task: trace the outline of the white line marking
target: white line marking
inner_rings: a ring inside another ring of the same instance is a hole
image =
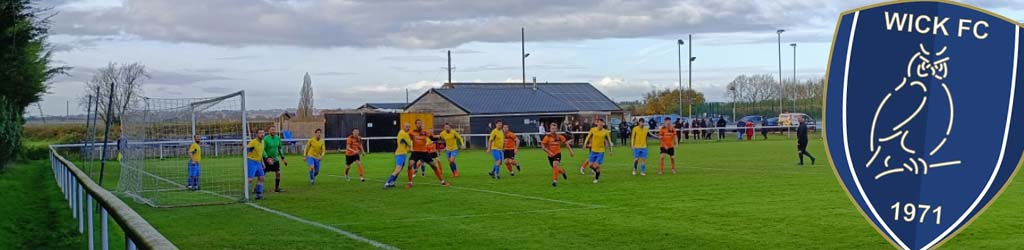
[[[914,81],[909,85],[912,86],[920,86],[925,93],[929,92],[928,91],[927,87],[921,82],[919,81]]]
[[[937,153],[938,150],[942,148],[942,147],[945,143],[947,140],[947,138],[943,138],[940,142],[929,154],[929,156],[932,156]]]
[[[527,211],[498,213],[476,214],[446,216],[430,217],[409,219],[397,220],[390,220],[375,222],[348,223],[346,224],[331,224],[337,226],[364,225],[367,224],[384,224],[410,222],[436,220],[458,219],[467,218],[498,216],[505,216],[525,214],[538,213],[558,212],[565,211],[576,211],[592,209],[600,209],[597,207],[589,207],[585,208],[572,208],[550,209],[546,209]]]
[[[905,170],[902,168],[896,168],[894,169],[888,170],[876,175],[874,179],[877,180],[886,175],[902,172]],[[904,165],[906,165],[905,163]]]
[[[816,175],[820,173],[810,172],[786,171],[779,171],[763,170],[741,169],[716,168],[699,167],[695,167],[689,166],[691,167],[680,167],[680,169],[702,169],[707,170],[730,171],[750,172],[763,173],[787,174],[811,174]]]
[[[889,166],[889,161],[891,157],[892,156],[886,156],[885,160],[884,161],[884,165],[887,169]]]
[[[876,110],[875,116],[874,117],[872,121],[872,123],[869,141],[870,139],[870,149],[875,149],[874,144],[875,133],[878,116],[879,116],[880,112],[887,101],[891,96],[893,94],[889,93],[883,99]],[[904,84],[905,82],[906,81],[904,77]]]
[[[326,229],[337,233],[358,241],[361,241],[372,245],[378,248],[387,249],[398,249],[398,248],[359,236],[353,233],[312,221],[306,220],[290,214],[268,208],[249,202],[245,204],[264,211],[276,214],[289,219],[299,222]],[[184,189],[184,186],[180,184],[148,172],[138,170],[132,167],[128,167],[131,168],[158,179],[178,186]],[[230,199],[236,199],[232,197],[205,190],[201,190],[200,192],[211,194]]]
[[[903,134],[903,131],[898,131],[898,132],[893,134],[893,135],[879,139],[879,142],[886,142],[894,139],[898,137]]]
[[[871,213],[875,217],[875,221],[879,221],[883,228],[894,240],[899,246],[905,249],[909,249],[905,243],[894,233],[879,215],[865,193],[856,174],[849,148],[848,126],[847,111],[848,100],[847,96],[849,84],[849,72],[851,53],[859,16],[859,11],[854,13],[847,51],[845,69],[843,83],[842,117],[844,121],[842,124],[843,132],[843,139],[846,159],[850,170],[853,175],[853,179],[860,195],[867,205]],[[908,67],[908,77],[909,75],[909,65]]]
[[[938,237],[922,248],[930,248],[936,244],[942,239],[946,237],[952,230],[962,223],[965,218],[973,211],[988,191],[998,174],[1004,158],[1008,137],[1008,133],[1012,119],[1016,84],[1018,71],[1019,42],[1020,30],[1019,26],[1013,26],[1015,33],[1013,59],[1013,64],[1011,74],[1011,85],[1009,97],[1009,101],[1006,121],[1001,149],[995,168],[987,184],[971,206],[960,216],[958,220],[954,223]]]
[[[882,146],[878,146],[874,153],[865,166],[869,168],[878,155],[880,151],[881,147]]]
[[[919,114],[920,111],[922,110],[926,103],[928,99],[926,95],[922,100],[915,112],[911,114],[911,116],[907,118],[902,122],[893,128],[892,131],[896,131],[908,123]]]
[[[943,162],[932,164],[931,163],[930,168],[936,168],[948,166],[957,165],[962,163],[961,161],[957,160],[958,161],[953,161]]]
[[[254,208],[278,215],[289,219],[324,229],[343,235],[349,238],[369,244],[381,249],[399,249],[396,247],[392,246],[376,241],[366,238],[350,232],[316,222],[308,220],[283,212],[258,205],[254,203],[245,203]]]
[[[953,124],[954,118],[954,106],[950,91],[945,83],[941,83],[943,84],[941,85],[945,91],[949,103],[950,111],[950,115],[949,122],[947,127],[946,136],[949,136]]]
[[[582,203],[552,199],[540,197],[524,195],[481,189],[472,188],[456,186],[452,185],[447,188],[458,189],[487,193],[496,194],[520,198],[536,200],[567,204],[586,207],[591,208],[603,208],[607,206]],[[384,183],[384,181],[370,178],[365,179],[369,181],[374,181]],[[331,176],[335,177],[344,178],[344,176],[341,176],[328,174],[327,176]],[[428,183],[432,185],[441,186],[440,184]]]
[[[917,151],[908,148],[905,144],[905,140],[909,133],[909,131],[905,131],[902,136],[900,141],[900,145],[902,149],[906,152],[910,154],[915,154],[916,152]]]

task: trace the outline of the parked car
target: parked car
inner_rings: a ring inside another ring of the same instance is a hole
[[[749,116],[745,116],[740,119],[741,121],[748,122],[752,122],[756,124],[756,125],[760,125],[765,117],[758,115],[751,115]]]
[[[814,119],[807,115],[803,113],[781,113],[778,119],[779,123],[783,126],[793,126],[797,125],[799,117],[803,117],[805,121],[809,122],[808,123],[808,127],[814,125],[811,123]]]

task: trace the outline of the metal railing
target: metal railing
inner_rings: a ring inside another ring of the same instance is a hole
[[[76,166],[58,153],[51,145],[50,149],[51,155],[50,160],[55,179],[72,211],[72,217],[78,220],[78,229],[80,233],[88,233],[89,250],[95,249],[95,242],[94,209],[98,207],[100,216],[100,237],[101,249],[108,250],[110,245],[108,221],[111,216],[124,233],[125,249],[131,250],[138,249],[178,249],[176,247],[126,204],[113,194],[97,184]]]

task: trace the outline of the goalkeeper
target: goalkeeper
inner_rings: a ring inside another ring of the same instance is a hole
[[[266,172],[275,172],[275,187],[274,192],[279,193],[284,191],[280,189],[281,173],[281,162],[287,167],[288,163],[285,158],[282,146],[281,135],[277,133],[275,127],[271,126],[268,130],[268,135],[264,136],[263,140],[264,146],[264,151],[263,155],[266,166]]]

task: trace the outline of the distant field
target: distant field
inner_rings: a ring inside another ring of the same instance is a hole
[[[580,175],[576,170],[586,154],[578,150],[575,158],[565,157],[569,178],[556,188],[550,186],[551,173],[542,150],[526,148],[519,153],[524,172],[512,178],[505,173],[500,181],[491,180],[486,174],[491,165],[489,156],[478,150],[463,151],[459,156],[461,177],[452,179],[453,187],[440,187],[433,176],[417,177],[415,188],[382,190],[382,183],[394,166],[392,154],[378,153],[364,157],[368,182],[342,179],[343,155],[332,153],[325,159],[318,185],[310,186],[300,156],[289,156],[292,165],[284,167],[283,194],[268,193],[266,200],[251,203],[177,208],[155,208],[125,200],[181,249],[363,249],[375,246],[352,238],[367,239],[400,249],[697,249],[720,248],[759,249],[815,248],[822,249],[886,249],[891,247],[863,218],[840,187],[826,160],[822,142],[815,140],[808,150],[820,158],[816,166],[797,167],[794,142],[784,137],[774,137],[768,141],[685,144],[678,150],[681,160],[679,175],[657,175],[657,150],[654,146],[647,177],[631,176],[631,151],[616,147],[616,154],[607,158],[601,183],[591,184],[592,175]],[[1018,249],[1024,242],[1024,215],[1018,212],[1024,207],[1024,186],[1019,178],[1005,190],[1001,198],[960,235],[943,246],[949,249]],[[114,164],[107,170],[105,187],[116,188],[118,166]],[[267,187],[274,185],[270,176]]]

